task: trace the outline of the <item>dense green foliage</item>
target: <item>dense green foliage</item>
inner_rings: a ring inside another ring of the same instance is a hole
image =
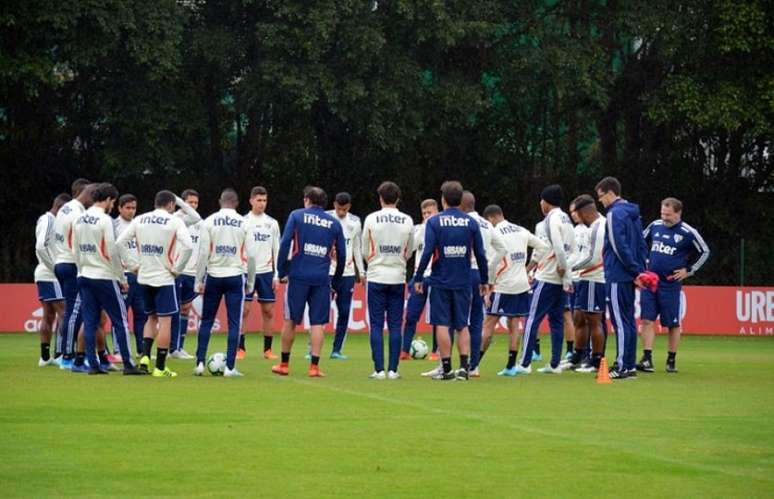
[[[610,385],[597,385],[590,374],[572,373],[505,378],[494,375],[506,360],[506,341],[500,336],[482,364],[482,377],[468,382],[435,382],[417,375],[433,366],[429,361],[402,362],[402,380],[372,381],[368,336],[360,334],[347,340],[348,361],[322,361],[326,379],[307,379],[302,354],[307,338],[299,336],[289,378],[279,378],[268,371],[271,363],[258,356],[260,337],[248,337],[249,356],[237,365],[246,375],[240,379],[191,376],[192,362],[171,360],[170,366],[180,374],[174,380],[116,375],[97,377],[36,367],[38,348],[34,335],[0,335],[0,396],[4,402],[0,418],[0,481],[3,497],[184,497],[188,498],[281,497],[360,498],[367,497],[552,498],[649,497],[770,498],[774,479],[774,374],[772,338],[686,337],[677,360],[682,372],[669,376],[662,371],[666,340],[656,342],[657,373]],[[224,335],[215,336],[210,351],[224,349]]]
[[[774,260],[771,214],[774,188],[774,4],[761,0],[523,0],[518,2],[442,0],[207,1],[135,0],[30,0],[8,4],[0,14],[0,152],[4,227],[10,237],[0,241],[0,280],[30,280],[33,259],[31,225],[47,204],[77,176],[114,181],[121,190],[137,193],[146,209],[156,189],[196,187],[203,193],[204,213],[213,208],[220,187],[235,186],[244,196],[257,182],[271,189],[270,213],[282,220],[300,201],[300,188],[314,182],[332,193],[346,189],[355,195],[355,212],[365,214],[375,206],[374,189],[383,178],[396,179],[404,190],[404,209],[418,216],[418,201],[437,194],[441,180],[455,176],[478,195],[480,205],[498,202],[511,220],[530,226],[538,220],[537,193],[545,183],[560,181],[569,195],[590,190],[601,176],[614,173],[624,181],[625,196],[641,204],[647,222],[657,216],[659,200],[672,194],[686,201],[685,218],[702,231],[715,253],[710,263],[694,282],[737,284],[740,280],[740,239],[746,239],[745,283],[772,283]]]

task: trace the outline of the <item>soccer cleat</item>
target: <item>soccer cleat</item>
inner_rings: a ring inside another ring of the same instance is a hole
[[[326,376],[325,375],[322,371],[321,372],[318,365],[310,365],[308,372],[308,377],[317,377],[321,378]]]
[[[240,348],[240,349],[237,350],[236,357],[237,360],[243,360],[246,356],[246,350]]]
[[[182,360],[190,360],[194,359],[194,357],[183,349],[179,349],[171,353],[170,356],[172,358]]]
[[[541,353],[533,351],[531,360],[534,362],[535,361],[542,361],[543,359],[543,357]]]
[[[497,375],[500,376],[514,377],[518,375],[519,373],[517,370],[516,366],[515,366],[511,368],[505,368],[498,372]]]
[[[263,351],[263,355],[264,359],[271,360],[275,360],[279,358],[276,354],[273,353],[271,349]]]
[[[370,375],[369,376],[370,379],[382,380],[386,379],[385,371],[381,370],[383,371],[375,371]]]
[[[541,368],[540,367],[537,371],[540,373],[547,374],[560,374],[562,373],[562,369],[558,366],[555,368],[550,365],[551,364],[547,364]]]
[[[343,354],[339,352],[332,352],[330,356],[330,359],[335,360],[348,360],[348,356]]]
[[[665,370],[667,373],[674,374],[679,372],[677,368],[676,367],[676,363],[674,362],[667,362]]]
[[[401,378],[400,374],[396,371],[388,371],[387,378],[390,380],[396,380]]]
[[[204,362],[198,362],[195,367],[193,371],[193,375],[196,376],[202,376],[204,373],[205,369]]]
[[[112,363],[110,362],[106,363],[100,363],[98,368],[108,371],[116,372],[120,370]]]
[[[575,372],[582,373],[593,373],[597,372],[597,369],[593,364],[589,363],[582,363],[576,370],[575,368]]]
[[[110,363],[114,364],[119,363],[123,363],[123,360],[120,354],[121,353],[115,353],[113,354],[109,354],[107,355],[107,359]]]
[[[532,373],[532,369],[531,365],[525,368],[521,364],[517,364],[515,367],[518,375],[525,374],[530,374]]]
[[[407,352],[401,352],[400,355],[399,360],[402,361],[407,360],[411,360],[411,355]]]
[[[151,370],[150,368],[151,364],[151,360],[148,355],[144,355],[140,358],[139,363],[139,368],[144,371],[149,373]]]
[[[469,379],[469,374],[467,370],[465,369],[459,368],[461,369],[457,369],[454,373],[455,377],[456,380],[461,381],[468,381]]]
[[[436,380],[453,380],[456,378],[456,374],[454,371],[450,371],[447,373],[443,372],[439,367],[439,372],[431,376],[431,379]]]
[[[468,373],[470,378],[480,378],[480,371],[478,367],[476,367],[476,368],[469,371],[469,373]]]
[[[129,366],[123,368],[123,375],[147,375],[148,373],[142,370],[135,366]]]
[[[637,372],[635,368],[633,368],[626,371],[626,379],[637,379]]]
[[[75,362],[71,359],[66,359],[62,358],[59,364],[60,369],[63,370],[71,370]]]
[[[84,364],[83,364],[79,366],[74,364],[71,368],[71,372],[76,373],[88,373],[90,369],[86,364],[85,362]]]
[[[93,367],[95,368],[90,368],[85,372],[90,375],[103,375],[109,374],[109,371],[100,367]]]
[[[167,367],[163,370],[161,370],[157,368],[154,368],[152,375],[154,377],[167,377],[172,378],[177,377],[177,373],[173,371],[172,371]]]
[[[437,352],[433,352],[429,354],[428,359],[432,361],[438,361],[440,360],[440,356]]]
[[[614,367],[609,371],[609,375],[610,379],[624,379],[628,377],[628,372],[624,370],[619,370],[618,368]]]
[[[240,377],[244,376],[241,372],[236,369],[236,366],[234,369],[230,369],[226,367],[223,374],[223,377]]]
[[[636,366],[636,370],[649,373],[653,373],[655,370],[651,359],[647,359],[643,357],[640,361]]]
[[[283,376],[287,376],[289,373],[289,368],[288,364],[280,363],[280,364],[272,366],[271,371],[276,374]]]
[[[439,364],[437,367],[428,371],[421,373],[422,378],[423,377],[432,377],[443,372],[442,368]]]
[[[38,367],[44,367],[52,365],[56,365],[56,361],[52,358],[47,359],[49,360],[44,360],[40,358],[38,363]]]

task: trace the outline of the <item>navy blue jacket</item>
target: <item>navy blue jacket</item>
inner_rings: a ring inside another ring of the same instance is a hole
[[[279,279],[286,277],[294,281],[312,285],[322,285],[330,283],[329,271],[332,259],[336,258],[337,266],[332,280],[340,279],[346,263],[346,245],[341,223],[319,207],[314,206],[309,208],[293,210],[288,218],[279,247],[277,267]],[[293,251],[290,261],[288,258],[292,242]]]
[[[607,208],[606,221],[606,238],[603,251],[604,270],[606,282],[633,282],[641,272],[645,270],[647,251],[647,247],[643,236],[639,206],[619,198]]]

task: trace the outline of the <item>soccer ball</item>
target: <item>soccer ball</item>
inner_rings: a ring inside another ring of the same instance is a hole
[[[223,375],[226,365],[226,356],[223,352],[219,352],[211,355],[208,359],[206,364],[207,368],[211,375],[216,376]]]
[[[429,352],[428,346],[424,340],[420,339],[414,339],[411,344],[410,349],[410,354],[412,358],[417,359],[422,359],[426,358]]]

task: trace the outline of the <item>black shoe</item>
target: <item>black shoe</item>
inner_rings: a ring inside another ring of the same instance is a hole
[[[103,374],[106,375],[110,373],[106,370],[99,367],[93,367],[88,370],[88,374],[91,375],[101,375]]]
[[[640,361],[636,366],[636,370],[649,373],[653,373],[655,370],[651,359],[647,359],[643,357]]]
[[[626,371],[626,378],[624,379],[637,379],[637,373],[636,369],[630,369]]]
[[[469,378],[469,374],[467,370],[460,368],[454,373],[455,375],[456,380],[463,381],[467,381]]]
[[[609,370],[609,377],[612,379],[626,379],[629,375],[628,371],[623,370],[619,370],[616,368]]]
[[[667,362],[665,372],[675,374],[673,373],[678,373],[675,362]]]
[[[130,366],[132,367],[125,367],[123,370],[123,375],[146,375],[149,373],[145,370],[143,370],[135,366]]]
[[[437,374],[431,377],[431,379],[436,380],[454,380],[456,377],[456,373],[453,371],[451,371],[447,373],[443,372]]]

